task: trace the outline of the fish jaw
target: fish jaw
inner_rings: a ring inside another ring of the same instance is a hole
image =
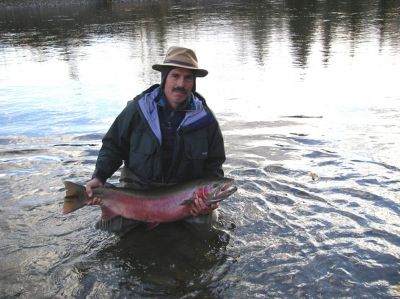
[[[211,199],[207,200],[207,205],[211,205],[219,202],[225,199],[237,191],[237,187],[233,186],[233,187],[229,189],[224,191],[219,194]]]
[[[217,203],[225,199],[237,191],[237,187],[235,186],[234,185],[234,180],[227,180],[222,182],[221,182],[216,186],[214,186],[214,190],[212,191],[210,196],[207,199],[207,205],[209,205]]]

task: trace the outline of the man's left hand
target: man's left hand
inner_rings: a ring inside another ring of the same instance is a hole
[[[193,195],[193,202],[191,206],[191,210],[190,212],[192,216],[206,215],[207,214],[211,213],[213,210],[218,208],[219,206],[219,204],[217,203],[209,205],[206,204],[207,201],[206,198],[203,198],[199,197],[195,192]]]

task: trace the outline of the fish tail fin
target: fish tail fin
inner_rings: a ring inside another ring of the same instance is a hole
[[[89,200],[85,187],[81,185],[68,181],[63,181],[64,184],[66,192],[66,196],[64,197],[63,214],[67,214],[72,212],[86,205]]]

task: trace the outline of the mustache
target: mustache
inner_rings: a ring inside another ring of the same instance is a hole
[[[176,87],[171,91],[173,91],[176,92],[174,91],[185,93],[187,93],[186,89],[182,87]]]

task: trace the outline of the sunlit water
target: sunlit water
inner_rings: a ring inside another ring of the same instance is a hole
[[[40,1],[40,6],[22,2],[1,1],[0,7],[0,297],[49,298],[59,297],[222,298],[307,297],[319,298],[346,297],[380,298],[400,296],[400,141],[400,90],[397,85],[400,69],[400,2],[394,1],[126,1],[105,4],[93,1],[66,3]],[[207,238],[180,223],[160,226],[153,230],[138,229],[121,238],[94,230],[94,224],[100,213],[98,208],[86,208],[69,215],[62,215],[63,179],[83,182],[91,177],[102,136],[129,99],[159,80],[159,73],[151,70],[151,65],[161,61],[168,47],[177,44],[195,48],[201,66],[209,70],[209,76],[197,80],[197,88],[206,98],[219,120],[225,138],[227,155],[225,174],[236,179],[239,191],[221,204],[221,219],[214,237]]]

